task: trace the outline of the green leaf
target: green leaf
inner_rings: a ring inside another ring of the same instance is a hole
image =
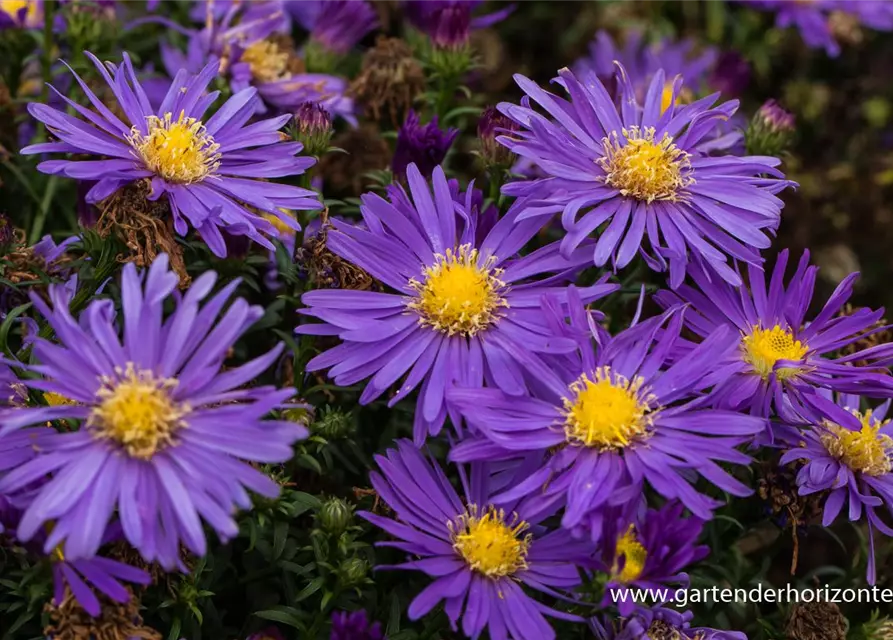
[[[259,618],[285,624],[297,629],[304,630],[304,626],[300,619],[298,610],[292,607],[280,606],[271,609],[255,612],[254,615]]]
[[[281,556],[286,542],[289,529],[289,523],[286,521],[279,521],[274,525],[273,536],[273,549],[272,556],[273,560],[278,560]]]
[[[296,602],[301,602],[321,589],[324,584],[324,577],[317,577],[308,583],[306,587],[299,592],[295,598]]]
[[[31,307],[33,303],[29,302],[12,309],[7,315],[0,327],[0,349],[10,357],[15,357],[8,347],[8,335],[15,320]]]

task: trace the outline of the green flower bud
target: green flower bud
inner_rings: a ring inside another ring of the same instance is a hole
[[[318,513],[318,521],[321,528],[327,532],[335,535],[339,535],[350,525],[353,515],[354,506],[339,498],[331,498],[322,503]]]

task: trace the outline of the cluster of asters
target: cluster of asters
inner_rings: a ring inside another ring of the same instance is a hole
[[[530,179],[510,181],[501,191],[513,203],[500,215],[471,184],[464,189],[440,167],[405,163],[403,182],[361,197],[362,224],[332,220],[327,249],[378,280],[381,290],[321,289],[304,293],[298,333],[337,342],[307,365],[345,387],[366,381],[359,403],[415,401],[413,434],[379,456],[370,482],[390,513],[362,515],[394,539],[383,543],[408,557],[394,568],[424,572],[431,580],[408,607],[413,620],[441,606],[456,630],[472,638],[537,640],[557,637],[548,618],[588,624],[598,637],[741,638],[741,634],[691,626],[691,616],[669,608],[618,601],[618,589],[687,584],[686,570],[708,553],[697,539],[725,495],[748,496],[752,490],[735,475],[756,447],[778,448],[784,464],[798,462],[801,493],[823,492],[825,526],[842,512],[889,536],[893,534],[878,513],[893,506],[893,439],[881,399],[893,397],[893,345],[848,348],[878,329],[881,310],[861,309],[842,315],[857,274],[845,278],[816,314],[810,314],[817,271],[805,253],[789,270],[785,251],[769,266],[761,252],[769,248],[784,206],[777,194],[790,187],[774,157],[742,155],[731,122],[739,105],[703,91],[717,85],[718,56],[692,57],[686,44],[646,50],[635,40],[622,52],[601,35],[590,59],[557,75],[558,96],[520,75],[521,104],[499,104],[497,142],[532,167]],[[206,526],[224,542],[238,534],[234,512],[251,507],[250,492],[274,498],[279,488],[258,465],[288,461],[306,429],[276,416],[292,399],[293,389],[249,385],[281,355],[282,345],[235,368],[223,368],[229,349],[264,312],[234,295],[238,281],[216,288],[217,275],[207,271],[182,292],[164,254],[143,271],[128,263],[120,279],[121,305],[100,297],[74,315],[71,287],[55,286],[31,301],[55,337],[30,340],[31,359],[0,362],[0,522],[23,543],[37,545],[54,565],[59,601],[69,589],[88,612],[99,613],[97,590],[114,601],[128,598],[124,583],[147,583],[147,573],[102,555],[108,543],[123,539],[148,562],[182,570],[181,549],[206,554]],[[307,75],[281,36],[295,19],[308,28],[316,45],[338,52],[350,47],[374,26],[375,16],[364,3],[331,3],[287,9],[280,3],[199,5],[200,30],[188,30],[188,51],[165,51],[172,78],[158,95],[146,90],[128,55],[117,65],[91,58],[115,102],[114,110],[72,71],[87,106],[59,92],[66,109],[33,102],[28,109],[54,138],[22,150],[34,154],[77,154],[78,159],[46,159],[39,170],[93,183],[86,199],[98,203],[137,182],[148,184],[149,199],[166,201],[179,236],[193,228],[215,254],[226,255],[226,236],[244,236],[265,247],[298,224],[288,212],[321,208],[317,192],[272,180],[300,175],[315,161],[280,133],[296,105],[311,100],[353,123],[353,106],[336,79]],[[653,296],[662,313],[643,319],[643,299],[629,327],[611,334],[598,307],[619,288],[611,279],[635,261],[666,275],[666,288]],[[469,28],[504,16],[470,17],[475,3],[442,2],[419,8],[414,20],[444,47],[465,40]],[[578,588],[601,575],[606,586],[601,601],[582,601]],[[443,465],[425,451],[432,437],[449,441],[449,460]],[[561,229],[561,240],[529,250],[546,224]],[[216,109],[212,81],[228,80],[234,95]],[[763,113],[768,123],[787,122],[774,108]],[[367,621],[344,617],[339,626],[365,626]],[[573,603],[573,614],[542,602]],[[874,579],[873,541],[868,580]]]

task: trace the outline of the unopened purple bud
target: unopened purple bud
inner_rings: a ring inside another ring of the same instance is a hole
[[[423,176],[430,177],[435,167],[442,163],[453,142],[458,135],[458,129],[451,128],[444,131],[439,128],[436,115],[427,125],[422,125],[418,115],[411,109],[398,133],[392,164],[392,171],[399,177],[404,177],[409,164],[415,163]]]
[[[296,139],[304,145],[306,153],[310,155],[319,156],[327,151],[333,132],[331,114],[317,102],[303,102],[298,108],[294,117],[296,128]]]
[[[795,117],[789,112],[783,109],[774,99],[770,99],[761,106],[757,113],[757,116],[766,128],[775,133],[785,133],[793,131],[795,127]]]
[[[497,137],[501,135],[509,135],[518,129],[517,125],[494,107],[488,107],[481,114],[478,125],[478,135],[480,142],[480,149],[481,157],[487,167],[508,169],[514,161],[514,155],[509,149],[498,142]]]

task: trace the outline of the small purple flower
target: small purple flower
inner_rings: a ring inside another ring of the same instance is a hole
[[[396,176],[405,177],[407,168],[411,163],[415,163],[422,175],[426,178],[430,178],[434,168],[442,163],[453,142],[459,134],[459,129],[450,128],[445,131],[441,130],[438,125],[437,115],[427,125],[421,125],[419,117],[414,110],[410,110],[398,133],[395,150],[392,162],[392,170]]]
[[[338,336],[343,342],[309,361],[307,371],[330,369],[329,374],[339,386],[349,386],[371,377],[359,401],[368,405],[405,376],[389,403],[391,407],[421,385],[415,413],[414,436],[417,444],[440,432],[448,413],[444,392],[455,384],[468,387],[496,386],[513,398],[525,395],[531,378],[527,372],[543,355],[574,350],[574,341],[554,336],[543,322],[540,307],[542,293],[551,292],[565,299],[564,279],[588,261],[592,249],[584,244],[568,258],[560,257],[556,243],[519,258],[516,254],[541,228],[537,221],[518,221],[523,201],[492,225],[480,211],[481,195],[471,187],[464,193],[450,186],[441,167],[435,168],[430,186],[413,163],[407,170],[408,193],[402,186],[391,186],[388,201],[374,193],[363,194],[361,208],[365,230],[335,220],[327,238],[330,251],[367,272],[392,290],[388,292],[345,290],[315,290],[304,293],[302,314],[321,319],[323,324],[303,324],[296,329],[300,334]],[[601,281],[583,291],[586,302],[596,300],[617,288]],[[535,278],[548,271],[557,275],[540,281]]]
[[[433,581],[411,601],[408,611],[409,619],[418,620],[441,602],[455,630],[460,624],[466,637],[477,638],[487,629],[490,638],[522,640],[554,640],[557,636],[544,616],[575,620],[579,618],[553,609],[528,596],[525,587],[553,596],[571,591],[581,582],[576,563],[586,563],[590,554],[588,542],[574,541],[566,530],[549,531],[541,522],[555,511],[538,509],[527,500],[516,500],[495,506],[492,495],[519,481],[530,471],[529,465],[520,464],[497,471],[486,464],[472,465],[468,472],[460,471],[463,487],[462,496],[455,491],[441,468],[428,460],[408,440],[399,440],[396,448],[376,458],[380,471],[369,474],[375,491],[395,513],[394,520],[366,512],[358,514],[399,541],[379,544],[397,548],[411,555],[407,562],[377,569],[419,570],[431,577]]]
[[[736,412],[710,409],[698,395],[708,387],[707,377],[729,349],[726,329],[721,328],[685,357],[669,366],[668,359],[680,337],[685,309],[675,308],[611,336],[589,316],[573,290],[569,291],[571,327],[563,322],[564,310],[548,297],[541,302],[549,325],[557,332],[574,337],[578,350],[555,358],[554,367],[537,369],[538,383],[533,397],[510,397],[497,389],[456,388],[448,390],[447,399],[478,433],[451,448],[450,459],[458,461],[482,460],[549,450],[555,453],[518,485],[493,498],[498,505],[528,495],[547,505],[566,504],[561,526],[600,540],[609,508],[617,508],[623,514],[640,499],[647,484],[666,499],[677,499],[700,520],[709,520],[719,503],[693,487],[697,475],[734,496],[748,496],[752,491],[719,466],[719,462],[746,464],[751,460],[735,448],[763,429],[765,420]]]
[[[318,43],[331,52],[344,55],[349,51],[364,37],[379,26],[377,14],[374,8],[368,3],[362,0],[306,0],[299,2],[283,2],[285,7],[302,27],[309,31],[311,40]]]
[[[631,597],[620,597],[619,592],[629,593],[630,589],[658,589],[670,587],[688,586],[689,581],[685,569],[709,555],[709,547],[696,545],[705,521],[690,516],[683,518],[684,506],[678,502],[670,502],[660,509],[645,509],[643,504],[633,518],[621,515],[607,518],[602,539],[599,570],[609,575],[603,606],[615,605],[621,616],[627,617],[643,605],[636,604]]]
[[[151,180],[151,199],[166,197],[172,210],[175,231],[183,237],[192,225],[216,255],[226,256],[226,248],[221,231],[234,235],[243,235],[268,248],[274,247],[267,237],[279,236],[271,223],[247,207],[271,214],[297,229],[295,219],[282,215],[280,209],[296,210],[321,208],[316,192],[294,186],[258,180],[300,174],[314,164],[315,159],[297,155],[302,147],[298,142],[282,142],[279,130],[290,120],[288,115],[247,124],[255,111],[256,91],[250,88],[236,94],[209,118],[204,116],[220,92],[207,92],[208,85],[217,76],[218,64],[214,60],[193,78],[184,69],[177,74],[158,110],[151,109],[126,52],[122,66],[106,65],[87,53],[114,94],[128,122],[123,122],[103,104],[76,73],[72,73],[95,110],[90,110],[64,98],[79,117],[37,102],[27,105],[32,116],[44,123],[58,141],[32,145],[22,150],[22,154],[77,153],[102,157],[89,160],[48,160],[37,165],[40,171],[97,183],[84,198],[88,203],[98,203],[128,184],[143,180]]]
[[[306,435],[306,429],[292,422],[262,419],[292,396],[293,390],[264,386],[241,388],[264,372],[282,352],[282,344],[242,366],[220,371],[232,344],[263,315],[263,310],[237,298],[217,320],[239,282],[233,281],[201,305],[212,292],[218,276],[207,271],[183,294],[176,293],[179,278],[169,270],[167,255],[161,254],[147,271],[139,274],[132,262],[125,266],[121,283],[123,315],[119,322],[112,300],[94,299],[77,320],[69,313],[70,292],[54,284],[48,289],[52,308],[34,293],[30,300],[56,333],[57,343],[38,338],[33,342],[35,365],[17,365],[39,375],[20,381],[30,388],[65,400],[51,406],[6,408],[0,414],[0,441],[17,437],[21,428],[57,420],[81,424],[79,431],[54,431],[42,439],[38,455],[19,464],[0,479],[0,494],[13,495],[30,490],[36,479],[46,477],[23,512],[16,534],[25,542],[40,534],[48,522],[55,523],[44,544],[45,554],[59,548],[68,561],[95,557],[108,529],[119,522],[125,539],[148,561],[157,561],[167,569],[178,566],[181,543],[197,555],[205,555],[207,544],[202,520],[225,541],[239,533],[234,510],[252,508],[247,489],[271,498],[279,494],[279,485],[248,462],[278,463],[292,458],[292,444]],[[164,317],[169,300],[176,310]]]
[[[808,495],[827,491],[822,522],[823,527],[830,527],[847,504],[849,521],[859,521],[865,512],[869,531],[869,550],[867,580],[872,586],[876,581],[874,530],[878,530],[888,536],[893,536],[893,531],[878,514],[877,509],[893,513],[893,425],[886,417],[890,404],[889,400],[875,409],[863,410],[860,396],[838,393],[836,401],[831,399],[831,393],[823,392],[806,397],[799,416],[806,422],[807,430],[801,433],[800,444],[786,452],[780,460],[781,464],[803,461],[796,477],[800,495]]]
[[[484,2],[481,0],[409,0],[404,3],[404,12],[409,21],[418,29],[429,36],[436,46],[444,48],[458,48],[468,44],[471,30],[487,28],[505,19],[514,10],[515,5],[511,4],[493,13],[472,18],[473,11]]]
[[[576,249],[585,238],[598,233],[592,262],[599,267],[611,262],[616,270],[625,267],[639,254],[653,271],[669,270],[670,287],[677,288],[692,265],[701,265],[735,286],[742,284],[739,274],[728,263],[729,258],[757,265],[761,263],[760,250],[768,247],[780,220],[782,201],[774,195],[791,184],[776,167],[781,161],[768,157],[706,156],[697,146],[715,132],[716,124],[733,116],[739,104],[734,100],[712,108],[716,95],[684,106],[676,104],[682,88],[682,78],[674,80],[668,108],[664,106],[665,73],[658,69],[649,85],[643,105],[637,104],[635,88],[623,67],[618,67],[619,97],[617,103],[593,71],[586,72],[581,79],[566,69],[559,72],[560,83],[570,95],[570,101],[546,91],[522,75],[514,78],[527,96],[520,105],[501,103],[499,109],[519,125],[520,131],[498,139],[517,155],[533,160],[548,178],[506,183],[502,190],[506,195],[529,197],[538,204],[523,216],[547,219],[560,212],[565,234],[561,247],[565,255]],[[536,103],[552,117],[547,119],[532,107]]]
[[[675,292],[661,291],[656,296],[657,302],[667,309],[683,303],[691,306],[685,317],[687,326],[697,336],[705,340],[719,327],[727,327],[726,340],[730,348],[725,359],[715,362],[708,380],[714,386],[713,401],[717,407],[749,411],[752,415],[769,417],[773,409],[784,413],[789,402],[799,403],[801,397],[817,388],[888,397],[893,393],[893,382],[888,374],[877,372],[878,363],[893,356],[893,344],[881,345],[846,356],[837,356],[841,349],[879,330],[876,326],[884,311],[862,308],[844,318],[838,314],[852,294],[858,273],[849,274],[838,286],[816,316],[809,322],[806,317],[812,298],[818,268],[809,264],[809,253],[805,251],[786,287],[784,281],[789,252],[781,252],[769,278],[758,267],[748,266],[750,290],[713,279],[700,272],[691,274],[696,287],[684,285]],[[681,340],[679,355],[681,359],[692,344]]]
[[[652,640],[652,638],[672,638],[676,640],[747,640],[747,636],[741,632],[727,631],[701,627],[691,627],[693,616],[691,611],[681,612],[670,608],[656,607],[652,609],[638,609],[629,619],[619,619],[615,616],[606,615],[590,620],[590,626],[597,640]]]
[[[334,613],[332,617],[332,628],[330,640],[386,640],[379,622],[370,623],[364,610],[353,612],[342,611]]]

